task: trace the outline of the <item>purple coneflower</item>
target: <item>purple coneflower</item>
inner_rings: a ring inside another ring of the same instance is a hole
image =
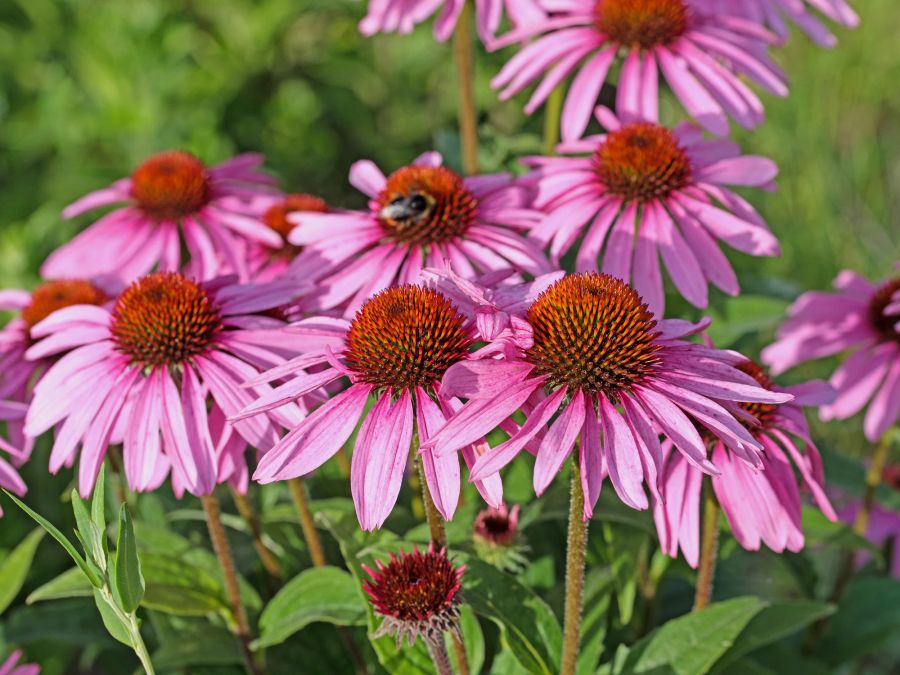
[[[529,157],[523,162],[534,170],[523,182],[532,182],[536,189],[534,206],[547,214],[529,235],[549,250],[554,263],[579,241],[575,263],[576,271],[598,270],[631,282],[655,314],[663,313],[664,293],[659,256],[676,288],[693,306],[707,307],[709,281],[731,296],[740,292],[736,274],[715,241],[720,240],[745,253],[761,256],[779,255],[779,244],[756,210],[727,186],[769,187],[778,171],[773,161],[762,157],[743,155],[732,141],[704,139],[698,126],[685,123],[672,130],[655,122],[626,117],[623,121],[604,108],[598,114],[609,133],[569,144],[590,156],[564,157]]]
[[[788,310],[788,317],[778,330],[777,341],[763,351],[762,357],[775,376],[800,363],[853,350],[828,380],[837,392],[836,400],[820,409],[820,417],[824,420],[849,418],[869,403],[864,422],[865,436],[874,443],[900,418],[900,277],[885,280],[879,285],[872,284],[853,271],[845,270],[834,281],[835,293],[809,292],[802,294]]]
[[[40,671],[40,667],[35,664],[18,664],[23,655],[21,651],[18,650],[13,652],[10,656],[4,663],[0,664],[0,675],[39,675]]]
[[[36,385],[25,423],[25,434],[35,437],[56,426],[50,461],[51,473],[73,463],[80,445],[79,492],[89,495],[109,444],[123,443],[124,471],[132,490],[142,491],[157,488],[171,470],[175,492],[186,490],[198,496],[209,494],[218,481],[220,470],[231,471],[216,464],[222,456],[215,443],[227,443],[231,436],[223,432],[225,419],[270,390],[266,384],[247,390],[242,384],[258,374],[258,369],[283,363],[283,354],[292,350],[291,336],[276,330],[286,324],[261,313],[291,301],[298,290],[296,283],[249,286],[228,285],[227,279],[201,284],[174,272],[155,272],[136,281],[120,294],[111,308],[83,304],[60,309],[33,327],[32,335],[37,341],[25,354],[30,359],[58,358]],[[272,412],[273,421],[265,416],[237,423],[234,428],[246,443],[264,452],[281,437],[275,421],[294,425],[301,417],[300,410],[289,404]]]
[[[635,509],[648,508],[644,480],[655,495],[662,462],[659,433],[665,434],[692,465],[708,473],[717,474],[695,423],[708,431],[736,454],[758,465],[763,447],[734,416],[737,402],[784,403],[793,397],[761,388],[755,379],[734,367],[744,360],[740,355],[683,340],[705,327],[678,320],[656,320],[635,290],[615,277],[593,273],[567,276],[547,288],[527,307],[524,317],[534,332],[532,345],[516,354],[461,362],[449,368],[443,379],[443,392],[470,399],[456,415],[423,445],[440,457],[504,424],[509,429],[509,417],[518,410],[525,411],[525,422],[512,428],[510,438],[478,459],[471,473],[476,480],[496,473],[525,448],[536,455],[533,486],[539,495],[544,492],[580,438],[579,461],[585,497],[583,518],[591,517],[604,478],[608,475],[620,499]]]
[[[836,520],[836,515],[824,490],[824,475],[820,454],[812,439],[803,411],[803,406],[818,406],[833,400],[834,392],[826,383],[817,380],[786,387],[776,386],[757,363],[747,360],[734,366],[753,378],[765,389],[794,395],[794,400],[783,404],[761,403],[740,403],[745,426],[762,446],[761,467],[754,467],[742,458],[736,457],[717,439],[712,439],[712,461],[721,473],[712,477],[712,487],[738,543],[747,550],[759,550],[761,543],[778,553],[788,550],[796,552],[804,546],[802,526],[802,501],[795,470],[799,473],[802,485],[810,492],[816,504],[830,520]],[[672,442],[665,439],[662,450],[667,456],[662,478],[662,500],[654,501],[654,516],[662,550],[674,558],[681,549],[689,565],[696,568],[699,562],[700,510],[702,474],[689,466],[678,452],[671,452]]]
[[[0,398],[26,405],[30,402],[33,387],[51,363],[52,359],[29,360],[24,356],[33,342],[30,332],[33,327],[60,309],[77,305],[104,305],[119,289],[117,283],[108,280],[102,284],[80,279],[69,279],[41,283],[34,291],[13,289],[0,291],[0,310],[17,313],[0,331]],[[23,429],[24,415],[19,418],[11,418],[7,420],[8,443],[0,436],[0,447],[19,459],[25,459],[30,455],[34,439],[25,436]]]
[[[307,212],[316,213],[328,213],[333,211],[324,200],[316,196],[302,193],[260,197],[254,200],[253,205],[259,214],[259,219],[268,227],[279,235],[281,241],[278,247],[261,244],[254,244],[248,247],[247,257],[251,280],[258,283],[278,280],[291,269],[291,264],[303,249],[290,243],[287,238],[296,225],[288,220],[289,215]],[[299,272],[308,279],[315,276],[320,270],[316,269],[306,269]]]
[[[283,367],[278,367],[253,380],[253,384],[294,376],[244,410],[238,420],[272,409],[346,378],[351,384],[293,427],[261,460],[253,479],[264,483],[298,477],[314,471],[337,452],[349,438],[362,417],[363,422],[357,436],[351,463],[351,490],[361,526],[368,531],[380,527],[391,512],[398,496],[409,457],[414,426],[420,440],[426,440],[458,408],[458,401],[442,395],[439,382],[450,366],[469,359],[477,336],[475,324],[438,291],[415,286],[400,286],[384,290],[365,303],[352,320],[324,317],[304,319],[289,327],[292,335],[309,341],[303,353]],[[427,451],[421,454],[426,482],[437,509],[446,520],[452,518],[460,495],[460,468],[456,455],[436,456]],[[499,476],[475,483],[487,502],[498,506],[503,498]],[[475,437],[462,446],[464,459],[470,467],[483,450],[483,439]],[[377,400],[369,411],[365,406],[373,394]]]
[[[0,454],[0,487],[22,497],[27,491],[26,485],[13,464],[9,462]],[[0,422],[10,423],[19,422],[24,418],[26,411],[26,406],[20,402],[0,400]],[[21,462],[23,458],[19,452],[11,452],[14,462]],[[0,437],[0,449],[14,451],[16,448],[9,447]],[[3,514],[2,505],[0,507],[0,518]]]
[[[254,217],[248,203],[254,197],[271,190],[275,180],[258,169],[264,158],[255,154],[245,154],[209,168],[193,154],[181,151],[168,151],[151,156],[140,165],[129,178],[122,179],[103,189],[90,193],[63,210],[64,217],[70,218],[100,207],[125,204],[105,215],[48,257],[41,269],[42,276],[53,279],[114,275],[128,282],[156,268],[169,271],[180,270],[182,244],[190,254],[192,269],[201,279],[214,278],[224,269],[235,269],[245,280],[249,273],[243,260],[244,244],[249,241],[274,247],[282,245],[280,236]]]
[[[691,0],[692,4],[702,9],[711,5],[722,14],[738,16],[768,27],[784,41],[788,38],[789,32],[786,20],[795,24],[820,46],[833,47],[837,41],[835,37],[821,20],[814,9],[827,19],[848,28],[855,28],[859,23],[859,17],[845,0],[711,0]]]
[[[297,268],[331,265],[331,271],[317,280],[324,289],[317,297],[322,309],[328,310],[349,303],[346,315],[351,316],[373,294],[392,285],[415,283],[423,266],[439,267],[448,260],[458,274],[471,278],[481,273],[511,268],[534,275],[549,271],[549,264],[537,246],[522,236],[522,232],[532,227],[541,214],[530,208],[530,194],[509,175],[487,175],[464,178],[442,165],[441,155],[427,152],[410,165],[402,168],[387,177],[370,161],[358,161],[350,171],[350,182],[370,198],[368,210],[318,214],[312,213],[290,214],[287,219],[299,225],[287,238],[292,243],[306,248],[296,260]]]
[[[449,39],[455,29],[457,22],[467,0],[370,0],[366,16],[360,23],[359,28],[362,34],[368,36],[378,33],[410,33],[416,25],[423,22],[443,8],[435,21],[434,34],[437,40],[443,42]],[[515,26],[527,25],[545,17],[545,13],[540,7],[540,0],[475,0],[476,24],[479,37],[486,45],[490,43],[498,30],[505,10],[510,22]]]
[[[749,129],[763,121],[763,108],[759,99],[743,81],[743,76],[779,97],[787,94],[784,74],[766,53],[774,37],[753,21],[693,10],[687,0],[543,0],[543,7],[552,13],[549,17],[514,30],[493,42],[498,47],[534,39],[509,61],[492,83],[504,100],[514,95],[547,73],[524,109],[532,114],[569,75],[578,70],[570,85],[562,112],[561,129],[563,140],[576,140],[584,133],[608,73],[624,52],[617,92],[617,109],[655,117],[658,106],[659,70],[686,110],[705,128],[718,135],[728,134],[727,114]]]

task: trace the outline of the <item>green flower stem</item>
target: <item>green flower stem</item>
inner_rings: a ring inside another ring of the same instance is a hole
[[[544,155],[554,155],[556,151],[556,147],[559,142],[561,114],[564,97],[564,90],[563,86],[558,86],[551,94],[545,105],[544,120]]]
[[[105,583],[102,587],[97,589],[107,603],[110,608],[121,622],[127,629],[131,645],[147,675],[155,675],[155,671],[153,667],[149,653],[141,635],[139,625],[135,613],[126,613],[118,606],[111,592],[109,583]]]
[[[700,558],[693,610],[698,611],[708,606],[712,593],[718,549],[720,507],[716,499],[710,477],[704,477],[703,499],[704,503]]]
[[[472,40],[472,5],[470,0],[466,0],[465,4],[459,17],[454,34],[454,47],[458,84],[458,113],[463,167],[466,175],[475,175],[479,172],[477,125],[477,112],[475,100],[474,73],[474,62]]]
[[[582,618],[586,546],[588,531],[588,523],[583,519],[584,507],[584,496],[578,457],[574,456],[572,466],[571,490],[566,559],[566,583],[562,661],[560,671],[561,675],[575,675],[580,646],[580,633]]]

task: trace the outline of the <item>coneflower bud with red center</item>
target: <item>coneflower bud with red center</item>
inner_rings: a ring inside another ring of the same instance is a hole
[[[473,541],[475,551],[479,558],[500,569],[511,572],[521,571],[527,563],[524,553],[529,549],[522,542],[518,527],[520,506],[516,505],[509,509],[505,504],[498,508],[486,508],[477,514],[473,527]]]
[[[363,589],[368,594],[377,614],[385,618],[374,636],[392,635],[396,637],[398,647],[405,638],[410,647],[419,636],[430,646],[443,644],[443,633],[451,631],[459,636],[460,598],[461,580],[465,567],[453,565],[444,548],[436,549],[433,541],[426,552],[420,552],[415,546],[412,553],[402,552],[398,555],[392,554],[387,564],[376,561],[377,571],[364,564],[363,568],[372,579],[363,583]]]

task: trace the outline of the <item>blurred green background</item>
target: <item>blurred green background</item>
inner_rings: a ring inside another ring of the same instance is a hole
[[[147,153],[171,147],[186,147],[212,162],[244,149],[263,151],[287,188],[319,192],[340,204],[360,203],[346,180],[347,168],[356,159],[369,156],[391,169],[433,145],[452,153],[455,145],[455,89],[450,45],[435,44],[427,26],[410,36],[381,36],[366,41],[355,30],[365,4],[358,0],[7,0],[0,1],[0,284],[32,285],[40,260],[86,222],[61,222],[59,209],[79,195],[128,173]],[[753,196],[784,245],[784,257],[759,264],[739,255],[732,256],[746,276],[754,272],[801,287],[825,286],[840,267],[852,266],[874,277],[888,273],[900,247],[900,49],[892,48],[900,31],[900,11],[895,0],[868,0],[855,3],[863,19],[860,30],[839,32],[840,43],[834,50],[821,50],[800,35],[775,55],[791,76],[791,96],[784,100],[764,96],[769,121],[760,130],[740,136],[746,152],[770,155],[781,165],[780,191],[772,195]],[[494,168],[519,153],[538,149],[539,119],[529,120],[522,137],[521,97],[501,105],[487,85],[505,55],[479,55],[479,102],[484,113],[485,165]]]
[[[90,221],[64,222],[58,215],[65,204],[128,173],[149,153],[175,147],[191,150],[211,163],[248,149],[264,152],[286,190],[317,192],[336,205],[362,206],[362,197],[346,183],[350,163],[368,156],[390,171],[433,146],[458,165],[455,76],[450,45],[436,44],[427,25],[408,36],[388,35],[364,40],[355,29],[365,3],[352,0],[5,0],[0,3],[0,285],[32,286],[43,257]],[[863,21],[858,31],[839,30],[838,48],[823,51],[800,34],[774,54],[791,76],[791,95],[784,100],[764,95],[769,120],[759,130],[737,134],[746,152],[771,156],[782,167],[777,193],[747,192],[780,238],[785,254],[779,259],[758,259],[731,253],[746,295],[726,302],[721,294],[713,295],[714,337],[722,346],[734,344],[754,355],[769,338],[788,301],[803,289],[826,287],[839,269],[851,267],[874,279],[887,275],[900,253],[900,50],[891,48],[900,32],[900,11],[895,0],[856,2]],[[482,165],[488,171],[514,166],[517,155],[540,151],[541,118],[524,118],[520,110],[527,94],[500,104],[488,84],[509,54],[478,54],[478,96],[481,113]],[[798,369],[797,376],[828,374],[830,363]],[[672,299],[669,314],[690,310]]]

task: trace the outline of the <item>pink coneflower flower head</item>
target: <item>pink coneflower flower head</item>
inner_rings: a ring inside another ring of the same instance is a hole
[[[761,466],[755,466],[730,452],[720,440],[712,438],[712,460],[721,473],[712,477],[713,489],[738,543],[747,550],[758,550],[762,544],[779,553],[788,550],[796,552],[803,547],[801,486],[810,492],[814,501],[830,520],[836,520],[836,514],[826,494],[821,456],[812,439],[803,411],[803,406],[817,406],[833,400],[834,392],[826,382],[816,381],[785,387],[776,386],[757,363],[747,360],[734,366],[753,378],[765,389],[794,395],[794,399],[786,403],[739,403],[743,423],[764,448],[760,454]],[[662,499],[654,501],[654,516],[662,550],[674,558],[681,549],[692,568],[698,566],[702,474],[688,465],[679,453],[671,452],[672,442],[666,439],[662,444],[666,459],[663,477]],[[800,487],[795,476],[795,468],[800,477]]]
[[[10,290],[0,291],[0,310],[17,313],[0,331],[0,398],[24,404],[30,401],[32,388],[53,359],[27,360],[24,354],[33,343],[30,333],[30,329],[60,309],[78,305],[102,305],[108,302],[115,290],[110,282],[102,284],[80,279],[68,279],[44,282],[31,292],[23,290]],[[0,449],[6,450],[18,460],[24,460],[30,455],[34,440],[25,436],[23,432],[24,415],[19,418],[7,420],[8,443],[0,436]]]
[[[476,517],[473,528],[475,538],[496,546],[506,546],[512,544],[518,536],[518,523],[520,508],[517,504],[511,510],[504,504],[499,508],[489,507],[480,511]]]
[[[360,32],[367,37],[379,33],[411,33],[416,25],[425,21],[440,10],[434,25],[434,37],[441,42],[447,41],[454,32],[457,22],[467,0],[370,0],[366,17],[359,24]],[[491,42],[500,26],[505,11],[513,26],[527,25],[545,17],[545,12],[541,9],[539,0],[475,0],[476,26],[480,39],[487,44]]]
[[[90,493],[109,444],[123,444],[125,474],[133,490],[143,491],[157,488],[171,470],[175,492],[186,490],[198,496],[210,493],[217,481],[217,458],[209,419],[217,415],[231,415],[270,389],[264,384],[252,390],[241,386],[258,373],[257,367],[268,367],[283,362],[282,353],[293,338],[276,330],[285,323],[259,314],[293,299],[297,283],[250,286],[229,285],[227,279],[201,284],[174,272],[156,272],[139,279],[120,294],[111,308],[81,305],[58,310],[31,330],[37,342],[26,352],[29,359],[59,356],[35,387],[25,426],[25,433],[34,437],[57,426],[50,462],[51,473],[74,462],[80,445],[79,490],[85,497]],[[234,427],[248,444],[263,451],[274,445],[280,435],[276,420],[286,425],[298,422],[301,411],[289,404],[267,416],[241,422]]]
[[[589,519],[607,474],[621,499],[634,509],[648,508],[644,480],[654,493],[662,461],[658,433],[667,434],[691,464],[709,473],[716,473],[692,419],[740,455],[758,463],[762,447],[728,409],[737,401],[776,403],[788,401],[792,396],[762,389],[754,379],[734,367],[743,357],[682,339],[704,327],[677,320],[656,320],[634,289],[615,277],[593,273],[567,276],[549,287],[528,307],[525,317],[533,330],[533,344],[516,358],[490,358],[455,364],[444,374],[443,392],[469,399],[465,406],[422,447],[432,449],[439,457],[501,425],[512,437],[478,459],[471,473],[475,479],[495,474],[525,448],[535,454],[534,486],[538,495],[544,492],[580,438],[579,460],[586,497],[584,516]],[[510,415],[521,409],[527,415],[525,423],[510,427]]]
[[[527,565],[526,553],[528,549],[519,530],[519,519],[520,507],[516,504],[511,510],[504,504],[499,508],[489,507],[479,512],[473,526],[473,547],[479,558],[500,569],[513,573],[521,572]]]
[[[523,161],[534,170],[526,180],[536,187],[534,206],[547,214],[529,235],[548,249],[554,263],[579,241],[575,263],[576,271],[601,271],[631,282],[655,314],[663,311],[665,298],[659,257],[678,291],[694,306],[704,308],[708,303],[708,282],[733,296],[739,292],[738,280],[729,262],[717,245],[717,239],[740,251],[757,256],[779,255],[779,244],[764,221],[748,202],[729,188],[733,186],[770,187],[778,169],[772,161],[763,157],[742,155],[737,145],[730,141],[705,139],[698,127],[685,123],[672,130],[658,123],[631,118],[619,119],[603,108],[598,112],[609,133],[572,144],[578,153],[589,152],[590,156],[532,157]]]
[[[441,155],[427,152],[410,165],[399,169],[387,177],[370,161],[358,161],[350,171],[350,182],[370,198],[368,210],[338,213],[289,215],[288,220],[301,225],[289,235],[289,242],[307,247],[295,263],[297,269],[330,263],[334,269],[317,280],[324,288],[319,300],[322,309],[328,310],[348,303],[346,315],[351,316],[373,294],[392,285],[416,283],[423,266],[440,267],[448,260],[456,272],[468,278],[487,272],[510,268],[535,275],[549,271],[549,263],[535,244],[520,235],[534,225],[540,214],[530,208],[530,193],[509,175],[487,175],[464,178],[442,165]]]
[[[18,650],[13,652],[7,660],[2,664],[0,664],[0,675],[39,675],[40,671],[40,667],[35,664],[18,664],[24,654]]]
[[[431,644],[442,644],[444,633],[451,632],[459,635],[460,595],[465,567],[454,565],[442,547],[439,551],[431,541],[427,552],[421,552],[414,545],[412,553],[402,552],[398,555],[391,554],[388,565],[376,560],[376,571],[364,564],[363,568],[372,579],[363,581],[363,589],[369,597],[377,613],[384,618],[374,637],[392,635],[396,637],[398,648],[404,640],[411,646],[418,637]]]
[[[562,138],[568,142],[582,137],[612,65],[624,54],[617,90],[617,109],[656,119],[658,107],[659,70],[688,113],[706,129],[722,137],[729,132],[728,114],[747,129],[758,125],[763,120],[763,107],[757,96],[742,80],[742,75],[772,93],[783,97],[787,92],[785,75],[767,54],[768,45],[775,37],[756,24],[743,19],[692,10],[686,0],[545,0],[543,6],[552,13],[549,18],[512,31],[493,42],[498,47],[534,39],[509,61],[492,83],[504,101],[546,74],[524,109],[531,115],[570,74],[577,71],[566,96],[561,119]]]
[[[439,382],[449,367],[470,357],[470,351],[477,336],[472,323],[443,295],[432,289],[409,285],[386,289],[369,300],[350,321],[324,317],[307,318],[290,326],[291,333],[309,338],[309,349],[285,366],[269,371],[253,382],[268,381],[296,375],[244,410],[238,419],[263,412],[347,377],[351,384],[294,427],[260,462],[253,479],[265,483],[309,474],[334,455],[348,439],[362,417],[351,462],[351,490],[361,526],[368,531],[382,526],[397,500],[409,456],[414,425],[420,439],[425,440],[453,413],[459,402],[441,395]],[[453,517],[460,495],[460,468],[456,455],[437,458],[430,452],[421,453],[426,483],[440,513],[448,520]],[[499,505],[503,497],[499,476],[475,484],[488,503]],[[462,449],[463,457],[470,466],[483,449],[483,440],[475,438]],[[376,397],[375,406],[365,411],[370,394]],[[309,374],[306,369],[325,365],[324,369]]]
[[[788,318],[779,328],[776,341],[762,352],[762,359],[776,375],[800,363],[853,350],[828,380],[837,392],[834,402],[821,408],[820,417],[824,420],[849,418],[869,403],[864,422],[865,436],[874,443],[900,418],[900,276],[875,285],[848,270],[840,273],[834,283],[836,293],[810,292],[802,294],[788,310]]]
[[[825,47],[834,47],[837,41],[818,14],[844,27],[855,28],[859,23],[859,16],[845,0],[713,0],[691,0],[692,4],[702,9],[711,5],[720,13],[743,18],[765,26],[774,32],[781,40],[786,41],[789,35],[788,22],[793,23],[818,44]]]
[[[275,280],[287,273],[293,261],[302,251],[302,247],[291,244],[288,240],[289,235],[296,225],[288,220],[288,215],[308,212],[317,213],[328,213],[332,210],[323,199],[313,195],[301,193],[262,197],[254,201],[260,212],[260,220],[280,237],[280,244],[275,247],[262,244],[251,245],[248,255],[251,280],[255,282],[267,282]]]
[[[151,156],[140,165],[131,176],[81,198],[63,211],[63,217],[70,218],[100,207],[125,204],[105,215],[73,239],[50,255],[41,268],[41,275],[47,278],[91,277],[113,274],[128,282],[156,268],[171,271],[180,269],[182,242],[190,254],[193,270],[203,279],[213,278],[223,269],[234,268],[246,279],[248,273],[243,256],[245,242],[253,242],[278,248],[281,238],[253,216],[248,202],[253,197],[271,190],[274,179],[258,170],[263,157],[253,154],[240,155],[217,166],[209,167],[192,154],[181,151],[168,151]]]

